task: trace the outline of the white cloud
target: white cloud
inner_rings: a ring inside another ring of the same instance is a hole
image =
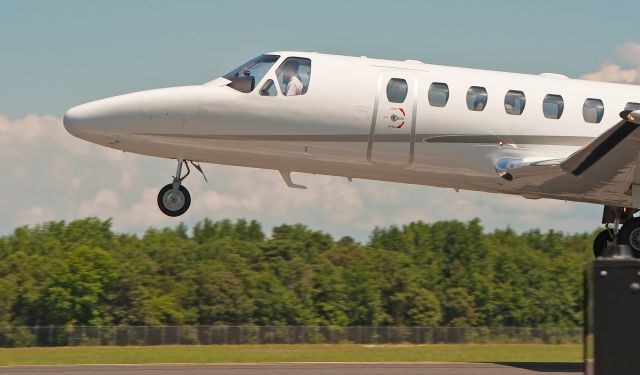
[[[605,62],[602,66],[600,70],[595,72],[586,74],[581,77],[582,79],[611,82],[636,84],[640,84],[640,43],[634,42],[628,42],[616,48],[617,57],[623,62],[631,64],[632,66],[628,68],[624,68],[615,63],[609,62]]]
[[[116,214],[120,209],[120,205],[117,194],[112,190],[103,189],[97,192],[93,198],[79,203],[77,211],[78,215],[82,217],[87,216],[94,216],[100,213],[105,213],[112,215]]]
[[[415,220],[430,222],[448,219],[468,220],[479,216],[487,229],[502,228],[509,225],[519,230],[536,227],[575,231],[590,230],[597,226],[601,209],[594,205],[575,204],[549,200],[530,201],[519,197],[444,189],[362,180],[349,182],[346,178],[293,173],[294,182],[308,186],[307,190],[289,189],[276,171],[209,165],[203,165],[210,181],[207,185],[195,170],[185,183],[191,192],[192,204],[189,212],[179,218],[165,217],[156,206],[157,191],[169,182],[175,168],[174,161],[136,155],[99,147],[77,139],[66,133],[58,117],[31,115],[14,121],[0,115],[0,156],[3,161],[1,173],[9,178],[2,183],[9,186],[0,197],[0,233],[8,233],[16,226],[26,224],[32,225],[49,220],[70,220],[91,216],[112,220],[114,229],[123,232],[140,232],[150,227],[173,226],[183,221],[190,226],[208,216],[212,219],[235,218],[258,219],[267,230],[274,225],[301,222],[315,229],[327,231],[337,236],[349,235],[364,241],[374,226],[402,225]]]
[[[130,231],[133,229],[141,230],[152,226],[156,227],[161,226],[173,226],[177,224],[176,220],[170,218],[161,213],[156,205],[157,191],[155,188],[145,188],[141,193],[138,201],[131,203],[133,204],[126,205],[119,201],[115,206],[119,210],[110,215],[114,220],[114,229],[121,231]]]
[[[581,78],[589,80],[610,82],[623,83],[639,83],[640,71],[640,65],[634,68],[628,69],[623,69],[618,64],[608,63],[603,65],[599,71],[583,75]]]
[[[640,64],[640,43],[634,42],[627,42],[616,49],[617,54],[623,61],[635,64]]]
[[[56,215],[55,211],[52,207],[40,206],[33,206],[21,209],[16,212],[16,225],[35,225],[47,221],[56,220]]]

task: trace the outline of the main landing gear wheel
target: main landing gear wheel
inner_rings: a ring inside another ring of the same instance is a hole
[[[160,209],[166,216],[176,217],[185,213],[190,208],[191,198],[189,192],[184,186],[180,185],[175,192],[174,189],[173,184],[166,184],[160,191],[157,198],[157,202]]]
[[[611,246],[613,241],[613,236],[611,231],[607,229],[599,233],[594,240],[593,247],[594,257],[598,258],[602,256],[604,251],[607,247]]]
[[[618,237],[618,243],[622,244],[629,245],[633,251],[634,257],[639,257],[640,253],[640,218],[632,218],[624,224],[619,232]]]

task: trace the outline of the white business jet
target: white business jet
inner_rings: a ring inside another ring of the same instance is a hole
[[[611,243],[628,244],[640,256],[640,218],[633,217],[640,207],[640,171],[637,167],[640,147],[640,87],[570,79],[559,74],[528,75],[432,65],[413,60],[396,61],[300,52],[276,52],[258,56],[222,77],[202,85],[168,88],[132,93],[87,103],[70,109],[63,118],[66,131],[89,142],[129,152],[177,160],[177,170],[172,182],[160,190],[157,201],[161,211],[170,216],[179,216],[188,210],[191,198],[183,183],[192,166],[203,174],[199,162],[278,170],[289,188],[307,188],[291,181],[290,172],[300,172],[518,195],[531,199],[548,198],[604,205],[603,223],[607,227],[593,242],[597,256]]]

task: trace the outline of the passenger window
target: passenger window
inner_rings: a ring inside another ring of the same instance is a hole
[[[551,119],[558,119],[562,116],[564,108],[564,102],[562,96],[558,95],[549,94],[545,96],[543,103],[543,112],[545,117]]]
[[[473,86],[468,89],[466,101],[468,109],[474,111],[483,111],[487,104],[488,96],[486,89],[483,87]]]
[[[447,104],[449,97],[449,89],[446,83],[433,82],[431,85],[428,92],[428,100],[431,106],[439,107],[443,107]]]
[[[268,79],[263,85],[259,92],[261,96],[275,96],[278,94],[277,93],[274,81],[272,79]]]
[[[640,103],[630,102],[628,103],[627,103],[625,107],[625,111],[633,111],[640,110]]]
[[[602,100],[590,98],[585,100],[583,107],[583,116],[584,120],[588,123],[601,123],[604,113],[604,106]]]
[[[311,60],[306,58],[294,57],[289,57],[279,66],[276,72],[282,94],[286,96],[294,96],[306,94],[309,86],[311,69]]]
[[[408,86],[406,80],[397,78],[393,78],[389,80],[386,91],[387,95],[388,102],[398,103],[402,103],[405,101],[408,91]]]
[[[506,113],[512,115],[521,115],[524,110],[526,102],[526,97],[522,91],[509,90],[505,96],[504,104]]]

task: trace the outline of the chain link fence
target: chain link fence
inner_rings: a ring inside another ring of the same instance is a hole
[[[0,328],[0,347],[59,346],[131,346],[166,345],[226,345],[249,344],[306,344],[339,343],[372,344],[447,344],[470,343],[543,343],[547,344],[582,343],[583,332],[581,328],[466,327],[370,327],[360,326],[348,327],[326,326],[45,326],[43,327],[12,327]]]

